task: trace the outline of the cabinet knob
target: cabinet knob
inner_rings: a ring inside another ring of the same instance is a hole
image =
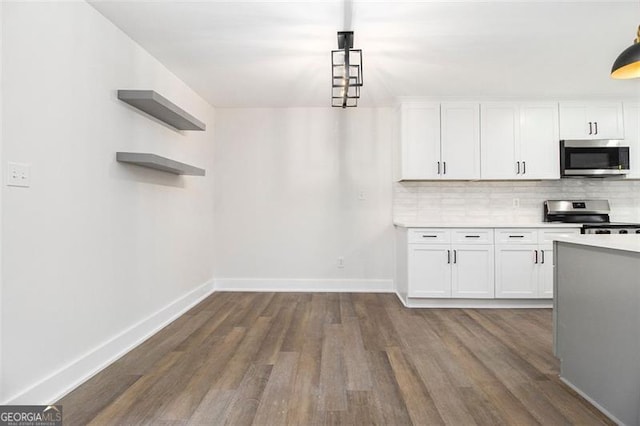
[[[595,130],[594,134],[597,135],[598,133],[598,123],[596,122],[594,122],[594,126]]]
[[[589,135],[592,135],[593,133],[593,131],[592,122],[587,123],[589,124]]]
[[[523,166],[523,170],[522,174],[526,174],[526,162],[524,161],[522,162]]]
[[[538,250],[534,250],[534,263],[537,264],[538,264]]]
[[[544,250],[539,251],[541,252],[541,264],[544,264],[545,262],[545,255]]]
[[[520,174],[520,163],[521,162],[517,161],[517,174]]]
[[[440,161],[438,161],[437,164],[437,174],[439,175],[441,174]]]

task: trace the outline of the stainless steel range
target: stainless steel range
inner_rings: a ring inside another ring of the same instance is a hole
[[[548,200],[544,202],[544,222],[573,223],[582,223],[581,233],[586,234],[640,234],[640,224],[610,222],[610,208],[608,200]]]

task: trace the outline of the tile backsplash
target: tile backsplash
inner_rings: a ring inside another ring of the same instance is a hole
[[[452,222],[478,222],[483,221],[513,223],[542,221],[543,215],[542,201],[550,199],[608,199],[611,206],[611,221],[620,221],[640,222],[640,180],[584,179],[563,179],[552,181],[444,181],[398,182],[394,184],[394,222],[423,222],[427,223]],[[514,199],[520,206],[514,208]]]

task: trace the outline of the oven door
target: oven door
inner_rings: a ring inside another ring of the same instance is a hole
[[[623,140],[607,140],[573,141],[566,140],[561,142],[561,176],[599,176],[622,175],[629,173],[629,147]]]

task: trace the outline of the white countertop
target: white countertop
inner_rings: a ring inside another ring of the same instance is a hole
[[[619,250],[635,252],[640,254],[640,235],[600,234],[577,234],[579,235],[553,237],[558,241],[595,247]]]
[[[582,224],[563,223],[533,222],[516,223],[494,222],[476,222],[470,221],[462,223],[455,222],[447,223],[439,222],[394,222],[395,226],[407,228],[580,228]]]

